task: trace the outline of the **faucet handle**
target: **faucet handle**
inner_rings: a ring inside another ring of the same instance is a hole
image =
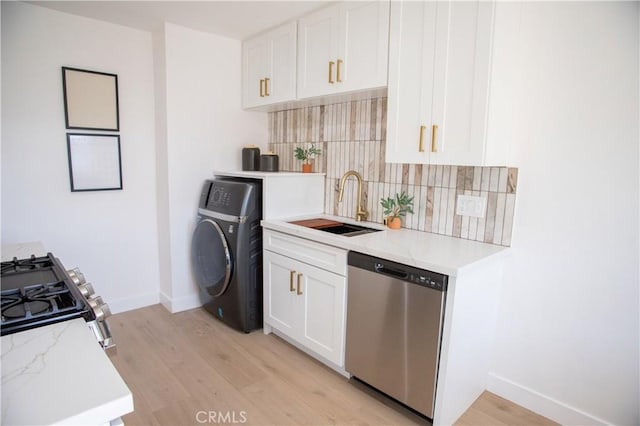
[[[368,212],[367,211],[363,209],[359,209],[357,213],[356,214],[356,221],[361,221],[366,220],[368,216]]]

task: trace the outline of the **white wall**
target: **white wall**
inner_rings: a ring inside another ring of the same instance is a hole
[[[520,57],[510,59],[520,63],[519,88],[512,94],[512,105],[518,118],[512,162],[520,167],[512,256],[506,268],[493,371],[489,389],[565,424],[588,424],[602,422],[624,425],[639,425],[639,369],[638,211],[639,207],[638,52],[639,48],[638,3],[538,2],[524,4],[513,37],[518,40]]]
[[[159,290],[162,302],[169,299],[172,292],[171,287],[171,249],[169,206],[169,168],[167,137],[166,76],[165,33],[163,29],[153,33],[155,100],[156,157],[157,216],[158,228],[159,256],[159,269],[160,275]]]
[[[197,205],[203,181],[212,177],[214,170],[241,170],[241,147],[248,144],[266,145],[267,125],[266,113],[242,112],[241,107],[241,45],[240,41],[197,31],[171,24],[165,24],[164,33],[166,77],[166,97],[168,201],[171,272],[171,295],[164,288],[161,298],[164,305],[173,312],[191,308],[200,304],[199,292],[192,278],[190,268],[190,242],[197,212]]]
[[[152,41],[149,33],[89,19],[81,18],[18,2],[2,2],[2,244],[39,240],[69,267],[78,266],[115,312],[158,302],[158,256],[156,218],[153,76]],[[70,192],[64,117],[61,66],[69,66],[118,74],[123,184],[122,191]]]

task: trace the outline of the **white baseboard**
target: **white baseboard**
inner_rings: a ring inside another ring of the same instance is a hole
[[[159,302],[159,294],[154,292],[127,298],[112,300],[108,300],[107,303],[112,313],[115,314],[132,310],[156,304]]]
[[[183,296],[176,298],[172,298],[168,297],[165,293],[161,292],[159,294],[159,301],[169,312],[174,313],[196,308],[202,306],[202,302],[199,294],[191,294]]]
[[[534,412],[566,426],[609,425],[606,421],[540,393],[536,391],[489,372],[487,386],[487,390],[497,395],[509,400]]]

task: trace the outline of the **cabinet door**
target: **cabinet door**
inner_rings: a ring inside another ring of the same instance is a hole
[[[340,367],[344,367],[344,347],[346,308],[346,281],[345,277],[270,251],[265,250],[263,258],[264,278],[264,321],[271,326],[317,354]]]
[[[295,92],[296,86],[296,48],[297,26],[296,22],[289,22],[266,33],[243,42],[243,107],[247,108],[294,100],[296,96]]]
[[[268,79],[265,83],[265,96],[267,103],[275,103],[293,100],[296,98],[296,53],[297,23],[294,21],[278,28],[270,32],[269,41],[269,71],[266,75]]]
[[[430,155],[430,164],[483,165],[486,145],[486,123],[487,119],[493,21],[495,4],[491,2],[452,2],[438,4],[435,67],[436,72],[433,99],[433,113],[432,124],[438,125],[433,151]]]
[[[243,107],[247,108],[254,106],[263,105],[266,101],[264,97],[264,79],[267,74],[269,66],[269,41],[265,36],[253,39],[243,42]]]
[[[388,114],[386,160],[392,163],[427,163],[429,151],[428,143],[429,133],[427,126],[432,116],[432,106],[431,102],[434,82],[435,28],[436,9],[438,2],[394,2],[391,7],[389,63]]]
[[[374,1],[372,2],[344,2],[319,10],[300,19],[298,29],[298,98],[305,98],[382,87],[386,86],[387,80],[389,17],[389,1]]]
[[[296,279],[300,281],[300,285],[296,289],[304,304],[301,334],[302,344],[340,367],[344,366],[345,311],[346,289],[346,278],[308,265],[305,269],[301,267]]]
[[[334,93],[338,90],[335,81],[337,41],[339,27],[338,12],[339,8],[331,6],[305,16],[298,21],[298,66],[297,89],[299,98],[304,98]]]
[[[472,165],[483,165],[488,97],[488,91],[494,4],[490,2],[393,2],[391,12],[389,62],[388,121],[386,158],[388,162]]]
[[[267,251],[263,251],[263,280],[264,284],[263,301],[264,322],[295,339],[299,339],[300,309],[301,303],[295,289],[295,282],[298,264],[292,259]]]
[[[383,1],[375,1],[373,2],[345,2],[340,5],[340,27],[338,49],[336,61],[336,84],[340,91],[350,91],[387,86],[388,45],[389,33],[389,2]]]

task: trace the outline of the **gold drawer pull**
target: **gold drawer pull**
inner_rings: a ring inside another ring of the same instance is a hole
[[[297,277],[297,289],[296,294],[298,295],[302,295],[303,293],[301,289],[301,279],[303,275],[302,273],[299,273]]]
[[[343,62],[342,60],[338,59],[337,62],[337,66],[336,81],[338,82],[342,82],[341,77],[341,73],[340,68],[341,70],[341,65]]]
[[[432,128],[432,135],[431,148],[431,152],[437,152],[437,135],[438,125],[433,125]]]
[[[270,96],[268,86],[268,84],[270,80],[269,78],[265,78],[264,80],[265,92],[265,96]]]
[[[260,97],[264,97],[263,87],[264,83],[264,81],[262,78],[260,81]]]
[[[333,67],[335,64],[335,62],[331,61],[329,63],[329,76],[328,81],[330,84],[334,84],[334,82],[332,78],[333,72]]]
[[[426,128],[426,126],[420,126],[419,141],[419,152],[424,152],[423,142],[424,138],[424,131]]]
[[[294,284],[294,276],[296,273],[296,271],[290,271],[290,291],[293,292],[295,291]]]

